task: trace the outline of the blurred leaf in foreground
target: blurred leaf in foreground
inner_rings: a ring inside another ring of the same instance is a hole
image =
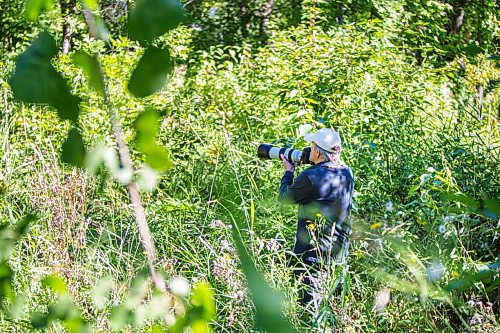
[[[160,49],[153,47],[147,48],[136,67],[131,77],[128,88],[131,93],[137,97],[146,97],[158,91],[163,87],[172,69],[172,65],[170,57],[169,51],[165,49]]]
[[[139,40],[150,41],[176,27],[185,19],[181,4],[178,0],[144,0],[140,1],[137,1],[135,7],[132,11],[128,23],[128,29],[130,37],[135,40]]]
[[[240,258],[250,291],[256,310],[256,325],[258,329],[262,329],[270,333],[289,333],[296,332],[292,327],[285,319],[282,312],[282,303],[283,297],[269,286],[262,275],[258,272],[242,241],[236,225],[231,229],[239,257]]]
[[[26,2],[25,9],[25,14],[27,18],[33,21],[37,19],[39,15],[42,11],[51,9],[53,5],[53,1],[51,0],[29,0]]]
[[[73,55],[73,59],[76,64],[83,69],[88,81],[89,85],[97,91],[102,96],[104,96],[104,84],[100,67],[99,63],[96,56],[92,56],[82,51],[81,51]]]
[[[13,75],[9,81],[11,87],[15,98],[24,102],[35,103],[42,103],[47,104],[57,109],[58,115],[62,120],[70,120],[76,123],[79,113],[79,99],[71,94],[69,88],[64,79],[54,68],[51,63],[51,59],[57,54],[58,49],[54,40],[48,32],[42,31],[33,41],[26,51],[23,52],[16,61],[16,67]]]
[[[97,10],[98,8],[98,0],[81,0],[81,1],[85,6],[91,10]]]
[[[211,332],[209,324],[215,317],[216,313],[214,302],[214,295],[211,286],[207,283],[202,282],[195,285],[190,301],[190,305],[184,316],[180,318],[176,321],[175,325],[171,327],[170,332],[175,333],[183,332],[185,328],[190,327],[193,333],[207,333]]]
[[[163,147],[156,145],[156,140],[158,129],[159,113],[152,109],[148,109],[140,114],[135,121],[134,126],[137,131],[137,148],[146,155],[146,162],[153,168],[161,172],[166,170],[171,167],[172,163],[167,150]]]
[[[62,149],[62,161],[75,166],[82,167],[84,166],[85,154],[85,149],[82,138],[80,134],[76,128],[72,128],[69,132],[66,140],[63,144]]]

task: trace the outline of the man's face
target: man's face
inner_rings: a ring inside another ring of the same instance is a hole
[[[321,162],[320,157],[321,156],[318,150],[317,150],[315,145],[314,142],[311,142],[310,147],[311,147],[311,151],[309,159],[315,164]]]

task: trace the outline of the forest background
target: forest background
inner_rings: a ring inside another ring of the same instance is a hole
[[[324,305],[320,313],[343,332],[493,332],[498,330],[499,300],[499,119],[500,109],[498,54],[499,31],[497,2],[484,0],[395,1],[385,0],[243,0],[239,1],[107,0],[36,0],[22,1],[0,0],[0,332],[18,332],[44,328],[50,331],[181,331],[252,332],[309,332],[322,321],[305,317],[295,301],[297,285],[286,265],[286,253],[293,245],[296,208],[277,204],[277,192],[282,170],[279,162],[258,160],[255,148],[262,142],[304,148],[303,131],[333,126],[343,137],[342,159],[355,173],[355,186],[349,266],[332,273],[345,288]]]

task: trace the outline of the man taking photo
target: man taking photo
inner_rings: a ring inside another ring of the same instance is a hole
[[[281,180],[279,195],[280,201],[288,203],[298,204],[298,220],[293,251],[295,258],[293,263],[295,275],[301,284],[300,302],[305,305],[312,305],[316,313],[327,286],[325,281],[328,269],[333,263],[345,263],[348,252],[350,225],[349,220],[354,182],[351,170],[340,161],[341,141],[339,134],[330,128],[324,128],[314,133],[306,134],[304,138],[311,143],[311,152],[309,158],[314,165],[305,170],[294,179],[295,165],[291,163],[281,155],[285,172]]]

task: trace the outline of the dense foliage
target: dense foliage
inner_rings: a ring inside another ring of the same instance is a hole
[[[288,331],[308,332],[318,325],[294,301],[297,286],[286,263],[286,253],[293,245],[296,209],[277,203],[277,190],[282,170],[278,162],[258,160],[255,149],[260,142],[302,147],[304,126],[336,128],[343,138],[342,158],[356,175],[349,267],[339,267],[331,274],[344,284],[343,293],[334,296],[321,312],[343,332],[492,332],[498,329],[499,302],[499,113],[500,107],[498,54],[499,28],[495,1],[284,0],[184,1],[181,7],[175,0],[23,1],[0,0],[0,131],[0,331],[16,332],[48,327],[54,331],[103,330],[181,331],[188,326],[197,333],[210,329],[217,332]],[[130,184],[137,184],[157,257],[136,229],[137,205],[130,201]],[[167,280],[168,297],[157,287],[156,272]],[[117,146],[130,148],[130,167]]]

